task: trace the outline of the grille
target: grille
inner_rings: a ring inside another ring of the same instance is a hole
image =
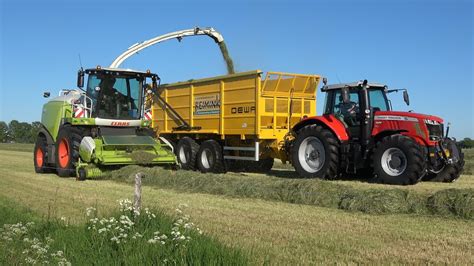
[[[427,128],[428,128],[429,136],[433,136],[442,138],[444,134],[443,133],[443,124],[438,125],[434,125],[426,124]]]

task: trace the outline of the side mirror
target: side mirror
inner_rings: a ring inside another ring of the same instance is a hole
[[[404,89],[403,94],[403,98],[405,102],[409,107],[410,104],[409,95],[406,89],[405,91]]]
[[[349,88],[346,87],[341,89],[341,93],[342,99],[344,104],[346,104],[350,103],[350,99]]]
[[[83,88],[84,86],[84,72],[82,69],[78,71],[77,82],[77,87],[79,88]]]
[[[44,92],[43,95],[44,98],[49,98],[50,96],[50,92]]]
[[[153,77],[152,75],[152,89],[155,90],[158,88],[158,81],[160,81],[160,78],[158,76],[154,75]]]
[[[325,78],[324,76],[323,81],[324,86],[326,86],[328,81],[326,77]]]

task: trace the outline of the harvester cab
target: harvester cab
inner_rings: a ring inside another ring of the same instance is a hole
[[[409,112],[393,111],[388,95],[393,92],[403,91],[403,98],[406,104],[410,103],[407,90],[389,90],[387,86],[379,83],[370,83],[366,80],[357,82],[329,85],[325,84],[321,90],[326,93],[326,100],[323,115],[305,119],[294,127],[297,136],[292,146],[292,161],[296,169],[301,175],[309,177],[336,178],[338,175],[362,173],[374,177],[377,182],[403,185],[416,183],[423,178],[434,181],[451,182],[457,179],[461,174],[464,163],[463,154],[456,144],[455,140],[444,134],[443,119],[435,116]]]
[[[42,127],[38,135],[34,155],[34,163],[36,172],[42,172],[57,171],[59,176],[67,176],[76,175],[80,180],[90,177],[100,176],[105,166],[112,166],[132,164],[175,164],[176,160],[170,144],[159,140],[151,128],[151,102],[147,101],[150,91],[157,88],[159,77],[149,71],[143,72],[126,69],[108,68],[97,67],[93,69],[79,70],[77,80],[78,89],[72,90],[62,90],[59,96],[50,100],[43,106],[42,121]],[[88,85],[83,88],[86,79]]]

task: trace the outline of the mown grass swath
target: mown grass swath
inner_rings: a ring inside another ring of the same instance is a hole
[[[328,181],[312,179],[256,178],[251,176],[247,177],[236,174],[205,174],[189,171],[173,171],[157,167],[151,168],[136,166],[128,166],[109,173],[108,178],[124,182],[132,182],[134,173],[141,171],[148,177],[143,180],[145,185],[174,189],[179,191],[205,193],[238,197],[246,197],[280,201],[299,204],[305,204],[360,212],[379,214],[407,213],[430,214],[445,216],[446,215],[470,219],[474,219],[474,189],[451,189],[443,190],[433,193],[419,193],[412,191],[398,188],[388,189],[378,189],[374,188],[360,189]]]
[[[239,250],[229,248],[206,236],[189,220],[189,216],[185,215],[182,207],[177,210],[177,216],[173,218],[165,215],[160,211],[144,209],[140,215],[131,207],[131,202],[122,200],[120,212],[108,217],[96,217],[97,209],[90,207],[87,212],[89,221],[85,224],[77,225],[71,225],[66,217],[59,219],[49,219],[41,218],[26,209],[18,207],[12,203],[0,198],[0,223],[2,227],[0,231],[0,264],[5,265],[29,264],[90,265],[110,265],[114,264],[129,265],[151,264],[194,265],[208,264],[213,265],[247,265],[247,258],[244,253]]]

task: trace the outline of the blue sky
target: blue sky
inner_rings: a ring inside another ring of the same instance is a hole
[[[473,18],[473,1],[450,0],[442,1],[196,1],[38,1],[0,0],[0,120],[7,121],[14,119],[30,122],[41,119],[42,91],[50,91],[55,95],[61,88],[74,88],[79,64],[78,53],[82,58],[83,67],[105,66],[132,44],[169,32],[199,26],[212,26],[223,34],[238,71],[255,70],[319,74],[328,78],[330,83],[334,83],[366,79],[387,84],[390,88],[408,88],[410,93],[411,107],[404,106],[401,93],[391,95],[394,108],[437,115],[452,123],[451,133],[456,137],[474,137],[473,76],[474,47]],[[159,74],[164,83],[223,74],[227,71],[218,48],[211,39],[204,37],[190,37],[181,42],[171,41],[150,48],[126,61],[123,66],[142,70],[149,69]],[[319,91],[317,113],[321,113],[324,97]]]

